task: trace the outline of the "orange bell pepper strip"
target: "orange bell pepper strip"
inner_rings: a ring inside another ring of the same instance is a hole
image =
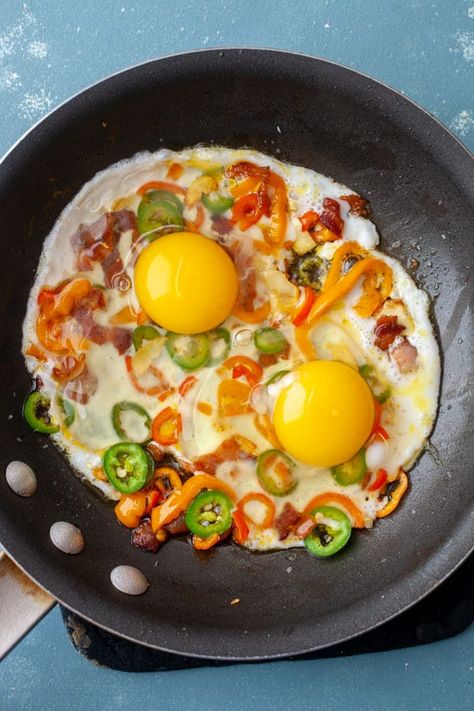
[[[78,357],[70,355],[66,356],[61,364],[53,367],[52,372],[52,377],[59,382],[67,382],[76,378],[79,377],[84,370],[86,363],[86,357],[84,353],[81,353]]]
[[[240,320],[246,323],[255,324],[261,323],[267,319],[270,314],[271,307],[269,302],[267,300],[262,306],[258,307],[252,311],[245,310],[238,302],[234,307],[232,313]]]
[[[312,288],[308,286],[304,287],[303,299],[301,303],[298,307],[292,321],[293,325],[298,326],[302,325],[306,319],[310,312],[315,300],[315,294]]]
[[[324,289],[312,308],[308,318],[308,323],[312,324],[332,307],[336,302],[353,288],[359,278],[368,272],[379,272],[383,274],[383,279],[380,291],[383,299],[387,298],[391,291],[392,287],[392,274],[391,270],[382,260],[373,258],[364,258],[353,266],[350,270],[328,289]]]
[[[199,381],[196,377],[191,375],[187,377],[182,381],[178,387],[178,392],[181,397],[184,397],[187,392]]]
[[[182,488],[173,492],[164,503],[153,509],[151,513],[151,521],[152,527],[155,532],[161,529],[165,525],[179,516],[203,489],[219,490],[226,494],[234,501],[236,497],[232,488],[224,482],[214,476],[206,474],[195,474],[183,484]]]
[[[250,194],[244,195],[235,202],[232,209],[232,215],[231,222],[238,225],[240,230],[244,231],[257,222],[262,217],[262,208],[259,204],[259,196],[255,193],[248,193]]]
[[[249,529],[243,514],[240,510],[237,510],[232,513],[233,521],[233,525],[232,534],[233,538],[238,544],[242,545],[247,539],[249,535]]]
[[[78,300],[88,295],[92,289],[92,284],[88,279],[82,278],[78,278],[69,282],[55,295],[51,298],[44,296],[44,292],[40,293],[38,300],[41,312],[49,319],[58,319],[69,316],[75,307]]]
[[[147,505],[147,496],[145,492],[140,491],[132,494],[123,495],[115,507],[114,511],[117,518],[122,524],[128,528],[136,528],[140,522],[141,517],[144,515]]]
[[[195,535],[192,536],[192,543],[193,547],[197,550],[208,550],[218,544],[221,539],[221,535],[215,533],[207,538],[201,538]]]
[[[225,379],[219,383],[217,394],[218,404],[218,414],[223,417],[235,416],[250,413],[252,409],[249,403],[251,389],[248,384],[238,380],[232,379]]]
[[[363,254],[363,251],[357,242],[350,241],[348,242],[344,242],[334,253],[331,260],[331,265],[325,280],[323,287],[322,292],[326,291],[336,283],[342,275],[342,267],[346,256],[350,254],[356,255],[358,256]]]
[[[286,234],[287,226],[287,208],[288,202],[286,186],[282,178],[275,173],[270,171],[268,183],[274,190],[271,200],[270,216],[271,220],[270,227],[265,234],[265,238],[270,244],[279,245],[283,242]]]
[[[182,481],[177,471],[171,467],[165,466],[156,469],[155,473],[154,484],[165,500],[173,491],[178,490],[182,488]]]
[[[384,268],[376,273],[371,271],[365,279],[363,283],[363,294],[359,301],[354,308],[357,313],[363,318],[367,318],[373,315],[384,302],[390,294],[392,287],[392,271],[390,267],[384,263]]]
[[[136,323],[138,314],[131,309],[131,307],[127,305],[116,313],[111,316],[109,320],[112,325],[119,325],[131,323]]]
[[[237,509],[245,519],[249,521],[258,528],[263,529],[271,527],[275,517],[275,505],[271,499],[264,494],[259,492],[251,492],[243,497],[237,504]],[[245,506],[251,501],[257,501],[265,506],[265,514],[262,520],[258,522],[251,518],[245,511]]]
[[[236,355],[225,360],[222,365],[226,368],[232,371],[232,377],[235,379],[244,376],[249,384],[252,386],[259,382],[263,375],[263,369],[258,362],[244,355]]]
[[[398,506],[408,487],[408,478],[406,474],[403,470],[400,470],[398,479],[396,480],[397,484],[396,488],[389,490],[391,493],[385,494],[388,498],[388,502],[382,510],[377,511],[376,516],[378,518],[382,518],[387,516],[393,512]],[[392,487],[395,482],[388,482],[386,489]],[[384,494],[382,492],[378,499],[384,498]]]
[[[33,357],[40,362],[43,362],[47,361],[47,356],[40,350],[36,344],[30,343],[25,351],[26,355]]]
[[[166,407],[153,419],[151,430],[152,437],[155,442],[164,446],[169,445],[177,444],[182,428],[182,423],[181,416],[173,407]]]
[[[252,192],[260,185],[261,181],[261,177],[257,175],[253,176],[250,176],[240,183],[231,188],[230,192],[233,197],[237,199]]]
[[[164,389],[161,371],[153,366],[150,366],[149,370],[158,378],[159,382],[156,386],[145,387],[140,384],[133,370],[133,361],[132,356],[126,354],[125,359],[126,368],[131,381],[133,385],[138,392],[152,396],[162,394]]]
[[[165,190],[180,195],[185,195],[186,189],[178,185],[164,181],[150,181],[140,186],[137,190],[137,194],[143,196],[147,192],[151,190]]]
[[[337,492],[327,492],[316,496],[309,502],[305,508],[304,513],[308,513],[316,507],[323,506],[333,503],[337,503],[349,513],[353,520],[353,524],[355,528],[364,528],[365,526],[364,516],[361,510],[354,504],[350,498]]]
[[[203,206],[201,204],[197,204],[197,210],[196,217],[194,221],[186,220],[186,226],[189,231],[192,232],[198,233],[201,226],[204,220],[205,215]]]
[[[69,340],[66,344],[62,338],[65,338],[61,327],[61,324],[54,320],[48,319],[44,314],[40,313],[37,319],[36,326],[36,333],[40,343],[47,350],[60,355],[68,355],[72,349],[72,345]]]
[[[178,180],[181,176],[184,170],[184,168],[181,164],[173,162],[169,166],[166,177],[171,179],[174,180]]]

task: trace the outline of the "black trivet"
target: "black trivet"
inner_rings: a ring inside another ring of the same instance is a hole
[[[312,659],[345,656],[363,653],[384,651],[434,642],[456,635],[468,627],[474,619],[474,555],[471,556],[455,573],[432,593],[405,613],[377,628],[356,638],[320,651],[296,657],[298,659]],[[71,642],[78,651],[93,663],[117,670],[131,672],[168,671],[209,666],[221,666],[231,663],[185,657],[150,649],[115,636],[97,627],[61,607],[62,616]]]

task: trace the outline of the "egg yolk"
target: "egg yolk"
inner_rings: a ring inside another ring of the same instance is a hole
[[[180,232],[166,235],[157,239],[140,253],[135,269],[135,289],[140,305],[149,317],[158,324],[170,331],[183,334],[194,334],[204,332],[216,327],[228,317],[236,301],[238,290],[238,278],[234,264],[229,256],[221,246],[203,235],[187,232]]]
[[[280,392],[276,400],[273,419],[276,434],[284,449],[291,455],[302,462],[319,467],[330,467],[349,461],[366,442],[373,427],[374,415],[374,403],[373,396],[367,384],[357,371],[345,364],[337,361],[321,361],[305,363],[293,371],[294,377],[291,383]]]

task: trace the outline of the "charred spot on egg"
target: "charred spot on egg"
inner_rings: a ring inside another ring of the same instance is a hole
[[[398,262],[377,250],[377,229],[367,218],[366,202],[351,190],[314,171],[283,163],[255,151],[197,147],[183,151],[143,154],[105,170],[86,185],[60,218],[46,241],[23,327],[23,354],[36,383],[24,415],[34,430],[54,439],[78,473],[116,502],[117,524],[130,528],[133,545],[154,552],[172,535],[186,534],[196,550],[204,551],[229,538],[252,550],[303,547],[323,559],[346,543],[351,527],[368,527],[394,510],[409,486],[406,476],[432,429],[437,407],[440,368],[438,348],[428,314],[428,299]]]

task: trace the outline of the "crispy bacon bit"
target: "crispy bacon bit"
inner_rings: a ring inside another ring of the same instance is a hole
[[[227,218],[222,215],[213,215],[211,218],[212,224],[212,228],[218,235],[223,236],[229,233],[233,229],[233,225],[231,221]]]
[[[132,230],[136,231],[136,216],[131,210],[124,209],[119,211],[105,213],[90,225],[81,224],[71,238],[71,242],[78,255],[77,264],[78,271],[91,271],[93,267],[93,262],[99,262],[103,268],[106,288],[113,288],[115,278],[123,272],[123,265],[119,252],[119,243],[121,235],[127,231]]]
[[[138,526],[131,532],[131,542],[133,546],[142,550],[148,551],[153,553],[157,552],[161,544],[158,540],[152,528],[150,519],[147,518],[142,520]]]
[[[319,221],[332,232],[336,235],[341,236],[344,225],[344,222],[340,215],[340,206],[338,202],[330,198],[325,198],[323,202],[323,207],[324,209],[320,217]]]
[[[163,458],[165,454],[164,450],[158,443],[151,441],[146,447],[146,449],[149,453],[155,463],[160,462]]]
[[[107,327],[97,324],[90,310],[86,307],[81,307],[74,312],[74,317],[80,326],[84,337],[89,339],[98,345],[102,345],[107,342],[113,343],[120,355],[126,352],[130,346],[131,342],[131,331],[120,327]]]
[[[298,539],[302,540],[306,538],[311,532],[315,526],[314,520],[309,516],[303,516],[300,520],[295,530],[295,534]]]
[[[236,438],[232,437],[223,441],[214,452],[204,455],[194,462],[196,469],[204,471],[209,474],[216,475],[216,470],[218,465],[225,461],[236,461],[255,458]]]
[[[394,359],[401,373],[407,373],[413,370],[416,365],[417,355],[417,348],[411,344],[405,336],[401,342],[390,351],[390,357]]]
[[[397,336],[398,336],[403,332],[405,327],[402,325],[398,324],[398,320],[397,316],[382,316],[377,319],[374,331],[375,336],[374,343],[377,347],[384,351],[386,351],[392,344]]]
[[[350,208],[349,212],[357,216],[368,218],[370,214],[370,206],[369,201],[357,195],[352,194],[350,195],[341,196],[340,199],[345,201],[349,204]]]
[[[188,532],[188,528],[185,522],[185,513],[183,512],[175,519],[165,526],[165,529],[172,535],[179,535],[184,534]]]
[[[287,538],[290,533],[292,528],[299,522],[301,515],[294,507],[291,503],[287,502],[279,516],[274,521],[274,527],[278,530],[279,536],[279,540],[283,540]]]
[[[90,398],[97,391],[98,383],[97,377],[88,369],[86,364],[80,376],[68,382],[64,389],[64,396],[69,399],[71,399],[80,404],[87,404]]]

